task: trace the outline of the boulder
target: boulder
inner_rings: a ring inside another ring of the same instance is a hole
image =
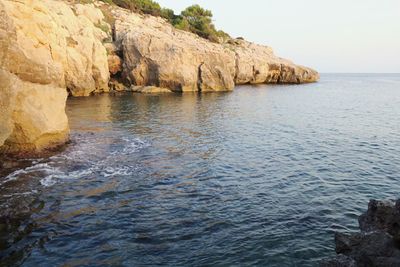
[[[383,201],[371,200],[367,212],[359,217],[359,221],[361,232],[352,234],[335,233],[336,252],[338,257],[321,262],[321,266],[353,266],[351,265],[345,265],[355,262],[357,266],[400,266],[400,254],[398,234],[398,226],[400,223],[399,208],[399,201],[395,203],[392,201]],[[343,261],[346,257],[347,261]]]
[[[109,74],[106,51],[100,40],[107,35],[103,31],[95,26],[92,21],[83,14],[75,15],[72,8],[64,2],[48,0],[2,0],[0,5],[0,106],[2,111],[0,115],[0,151],[5,153],[38,152],[64,143],[68,138],[68,122],[65,112],[65,104],[68,93],[77,96],[84,96],[94,92],[108,91]]]
[[[0,115],[1,126],[0,131],[0,145],[4,145],[0,148],[1,152],[9,154],[22,153],[33,153],[38,152],[50,147],[54,147],[63,144],[68,138],[68,120],[65,111],[65,106],[67,95],[66,90],[61,87],[57,87],[53,84],[40,84],[22,80],[20,77],[4,70],[0,70],[0,82],[3,86],[0,90],[0,104],[2,108]]]
[[[394,237],[395,241],[400,241],[400,199],[396,202],[392,201],[383,201],[371,200],[369,204],[367,212],[363,214],[359,217],[359,223],[361,231],[365,232],[376,231],[383,231],[388,233]]]
[[[121,51],[117,51],[117,49],[114,43],[105,43],[104,46],[106,49],[108,57],[108,65],[111,76],[115,76],[116,75],[122,71],[122,60],[120,56],[118,55],[122,52]]]

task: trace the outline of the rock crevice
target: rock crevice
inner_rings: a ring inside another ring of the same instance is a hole
[[[203,84],[202,75],[202,67],[204,64],[204,62],[203,62],[199,65],[198,70],[198,82],[197,80],[198,91],[201,92],[202,90],[202,82]]]

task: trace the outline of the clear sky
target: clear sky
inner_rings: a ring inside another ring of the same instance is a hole
[[[162,6],[174,9],[177,13],[186,7],[195,3],[213,11],[216,27],[223,30],[235,37],[241,36],[251,41],[271,46],[277,55],[291,59],[297,63],[313,67],[322,72],[395,72],[400,73],[400,0],[254,0],[157,0]]]

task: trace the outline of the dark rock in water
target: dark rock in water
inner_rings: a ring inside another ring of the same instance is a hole
[[[322,261],[320,266],[328,267],[373,266],[400,266],[400,254],[399,243],[400,231],[399,227],[400,223],[400,202],[371,200],[367,212],[363,214],[359,217],[360,233],[351,234],[335,233],[336,252],[338,257]]]
[[[392,201],[381,201],[371,200],[369,204],[368,211],[359,217],[360,230],[365,232],[374,231],[378,231],[378,230],[387,232],[393,236],[396,241],[400,241],[400,203],[399,199],[396,203]]]
[[[366,233],[360,233],[348,235],[337,233],[335,237],[336,245],[336,253],[343,254],[352,258],[357,262],[357,266],[400,266],[400,250],[395,247],[392,236],[385,232],[370,232]],[[389,263],[397,263],[394,265],[386,265]]]
[[[339,254],[341,255],[337,255],[335,258],[324,260],[322,261],[320,266],[329,267],[357,267],[356,262],[353,258],[343,255]]]

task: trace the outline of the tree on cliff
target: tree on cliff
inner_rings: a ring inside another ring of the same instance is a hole
[[[198,5],[192,5],[187,8],[181,12],[181,21],[186,21],[189,27],[189,31],[193,32],[202,37],[210,40],[211,41],[218,42],[220,38],[228,37],[230,36],[222,31],[217,31],[213,23],[212,24],[212,19],[213,15],[211,11],[203,8]]]
[[[195,33],[204,38],[208,39],[210,35],[214,32],[215,32],[215,28],[213,24],[212,23],[212,12],[209,10],[204,9],[198,5],[192,5],[184,10],[181,14],[181,15],[185,21],[186,19],[189,25],[189,29],[190,31]]]
[[[213,15],[211,11],[203,8],[198,5],[194,5],[190,6],[183,11],[182,11],[180,15],[175,15],[174,11],[167,8],[163,8],[156,2],[152,0],[101,0],[110,4],[115,4],[121,7],[129,9],[133,11],[162,17],[168,20],[172,25],[178,29],[192,32],[200,36],[213,42],[221,42],[231,37],[223,31],[217,31],[212,21]]]

